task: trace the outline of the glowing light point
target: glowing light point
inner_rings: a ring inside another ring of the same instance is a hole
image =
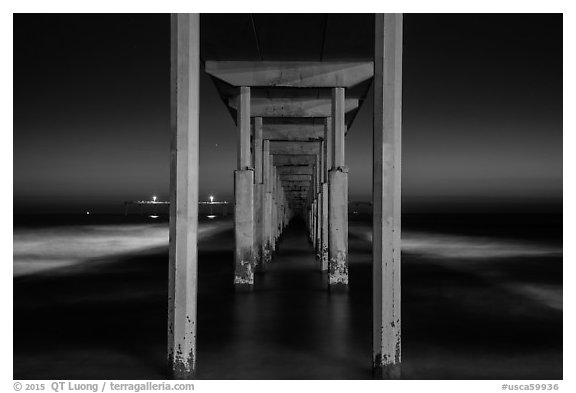
[[[211,194],[209,197],[211,203],[213,203],[214,198]]]
[[[152,198],[153,202],[156,202],[157,200],[157,196],[153,196]]]
[[[91,213],[88,211],[85,213],[88,215]]]

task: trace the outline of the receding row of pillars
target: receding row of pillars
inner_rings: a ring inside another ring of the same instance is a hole
[[[253,285],[255,269],[269,262],[282,230],[295,213],[305,214],[311,240],[319,257],[321,268],[328,270],[330,285],[348,285],[348,224],[347,220],[348,198],[348,175],[344,159],[345,113],[344,108],[345,88],[332,88],[332,113],[326,120],[325,135],[315,163],[306,212],[296,212],[288,202],[270,150],[270,141],[262,139],[262,119],[255,117],[255,146],[251,146],[250,86],[239,88],[238,125],[238,165],[234,174],[235,190],[235,283],[240,286]],[[200,30],[198,14],[173,14],[171,28],[171,123],[172,131],[170,185],[171,189],[169,265],[168,354],[170,370],[175,378],[194,378],[196,373],[197,269],[198,198]],[[400,186],[402,23],[402,14],[376,14],[375,19],[374,85],[373,198],[373,367],[378,376],[398,377],[400,368]]]
[[[239,287],[253,286],[254,282],[254,272],[270,263],[276,248],[276,244],[283,230],[295,214],[302,213],[293,210],[270,152],[270,139],[263,139],[263,118],[254,117],[253,137],[251,139],[250,99],[250,87],[240,87],[237,116],[238,134],[238,167],[235,172],[235,271],[234,284]],[[320,146],[313,165],[304,217],[306,221],[309,238],[312,243],[322,271],[328,271],[328,282],[330,287],[346,287],[348,283],[348,265],[347,261],[348,247],[348,173],[344,160],[345,132],[344,111],[345,89],[338,87],[332,89],[332,116],[325,119],[325,132],[323,140],[318,142]]]

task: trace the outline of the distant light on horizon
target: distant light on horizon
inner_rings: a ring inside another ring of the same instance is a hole
[[[214,198],[211,194],[209,197],[211,204],[212,202],[213,204]]]
[[[215,215],[208,215],[207,218],[212,219],[213,219],[217,216]]]
[[[154,202],[158,201],[157,200],[157,196],[152,196],[153,203]]]
[[[151,215],[148,217],[155,219],[159,217],[158,215]]]

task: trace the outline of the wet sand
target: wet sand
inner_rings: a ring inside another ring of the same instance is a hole
[[[255,289],[252,293],[235,293],[232,285],[233,269],[233,233],[230,225],[209,234],[199,243],[198,376],[202,379],[371,379],[371,265],[370,240],[365,236],[369,223],[352,219],[350,230],[350,288],[348,293],[327,293],[325,280],[299,222],[295,222],[283,234],[276,257],[266,271],[257,275]],[[553,288],[552,293],[562,292],[562,256],[550,251],[550,245],[559,246],[544,239],[541,253],[469,258],[465,256],[439,258],[421,246],[403,252],[402,289],[403,379],[562,379],[562,312],[544,291],[543,300],[524,288]],[[14,278],[14,379],[166,379],[167,246],[155,246],[118,256],[95,258],[91,262]]]

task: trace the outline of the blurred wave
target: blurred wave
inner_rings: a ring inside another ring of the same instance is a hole
[[[505,258],[539,256],[562,256],[562,248],[553,246],[517,241],[476,236],[468,236],[410,231],[402,231],[402,251],[429,257],[440,258],[474,259],[481,258]],[[349,231],[364,240],[372,243],[372,231],[370,227],[356,226],[351,226]]]
[[[544,266],[556,263],[561,264],[563,251],[561,247],[546,244],[478,236],[470,236],[413,231],[402,231],[402,251],[425,258],[427,263],[441,266],[473,275],[514,294],[523,296],[553,309],[561,311],[563,306],[562,282],[554,283],[532,282],[519,279],[520,273],[515,277],[506,273],[510,265],[514,265],[519,273],[525,266],[528,258],[541,258],[541,276],[545,275],[548,269]],[[350,233],[362,241],[372,242],[372,228],[364,225],[350,226]]]
[[[169,235],[167,222],[158,224],[130,224],[108,225],[77,225],[58,227],[28,228],[15,228],[13,240],[13,276],[18,277],[37,273],[128,253],[142,253],[168,245]],[[216,232],[227,229],[230,225],[226,223],[200,223],[198,232],[199,240]]]

